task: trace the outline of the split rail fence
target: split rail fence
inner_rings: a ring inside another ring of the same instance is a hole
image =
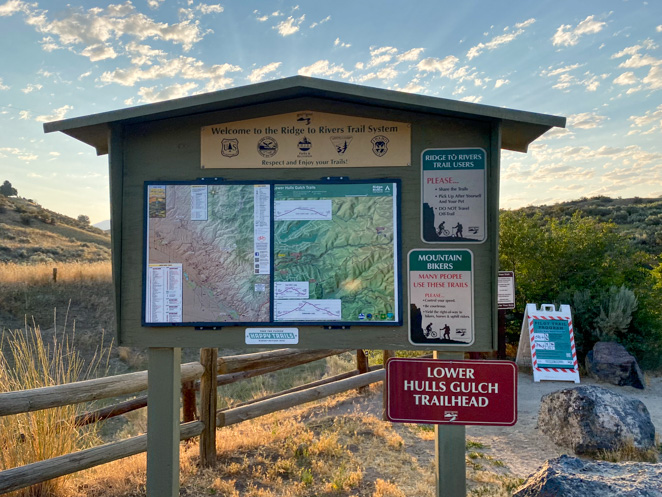
[[[203,466],[212,466],[216,458],[215,436],[216,428],[231,425],[353,389],[365,389],[368,385],[385,380],[385,372],[382,366],[369,367],[365,352],[357,350],[357,369],[352,371],[320,380],[221,410],[216,410],[217,387],[249,378],[308,363],[331,356],[349,352],[345,350],[306,350],[286,349],[222,357],[217,357],[217,349],[201,349],[201,361],[181,364],[182,398],[182,411],[183,421],[180,427],[180,440],[200,437],[200,461]],[[147,371],[137,372],[29,390],[0,393],[0,417],[139,393],[146,390],[148,385]],[[13,491],[147,451],[147,435],[141,435],[18,467],[0,472],[0,494]],[[147,396],[142,396],[78,416],[74,422],[82,426],[147,407]],[[196,413],[196,391],[199,391],[199,413]],[[392,351],[384,351],[384,362],[392,355]]]

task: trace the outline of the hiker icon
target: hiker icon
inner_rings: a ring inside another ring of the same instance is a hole
[[[451,330],[447,323],[441,330],[442,332],[443,330],[443,339],[447,339],[450,340],[450,332]]]
[[[454,236],[459,238],[463,237],[463,228],[462,224],[458,221],[457,225],[453,227],[454,231],[455,229]]]

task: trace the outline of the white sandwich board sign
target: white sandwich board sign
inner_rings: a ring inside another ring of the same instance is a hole
[[[580,382],[577,357],[572,323],[571,308],[567,305],[561,305],[558,312],[552,304],[542,304],[539,310],[536,305],[528,303],[526,308],[521,331],[520,340],[524,340],[527,335],[529,339],[534,381],[548,380]]]

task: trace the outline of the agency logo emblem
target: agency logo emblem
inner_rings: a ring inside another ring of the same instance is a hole
[[[382,135],[378,135],[373,137],[371,141],[373,148],[372,150],[375,155],[379,157],[382,157],[387,154],[388,150],[388,146],[389,140],[388,138]]]
[[[258,141],[257,148],[258,153],[265,158],[269,158],[274,156],[278,151],[278,142],[274,138],[269,136],[265,136]]]
[[[221,154],[226,157],[233,157],[239,155],[238,139],[223,139],[221,145]]]
[[[347,151],[350,144],[353,138],[350,134],[345,136],[331,136],[330,139],[338,155],[344,155]]]

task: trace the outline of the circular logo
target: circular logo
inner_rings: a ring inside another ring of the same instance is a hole
[[[298,142],[298,148],[303,152],[307,152],[311,149],[312,145],[313,144],[309,141],[307,137],[303,137],[303,139]]]
[[[265,136],[258,141],[257,146],[257,150],[260,155],[267,158],[273,157],[278,151],[278,143],[274,138],[269,136]]]

